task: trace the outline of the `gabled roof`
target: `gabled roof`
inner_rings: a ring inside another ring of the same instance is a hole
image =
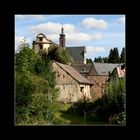
[[[121,64],[107,63],[97,63],[93,62],[94,67],[96,70],[98,75],[109,75],[109,71],[111,74],[112,72],[113,71],[115,67],[119,66]]]
[[[119,65],[115,68],[114,69],[111,74],[112,74],[116,71],[118,75],[119,79],[120,78],[125,76],[125,67],[124,66],[126,65],[124,64],[120,65]],[[122,70],[122,66],[124,67]]]
[[[40,33],[36,36],[39,37],[45,37],[46,39],[46,36],[42,33]]]
[[[72,67],[73,66],[62,64],[57,62],[53,62],[55,63],[62,69],[66,72],[72,77],[79,83],[84,84],[92,84],[92,83],[78,72]]]
[[[76,47],[73,46],[71,47],[66,47],[68,50],[70,54],[73,58],[76,64],[83,64],[84,60],[84,52],[86,47],[84,46],[74,46]]]

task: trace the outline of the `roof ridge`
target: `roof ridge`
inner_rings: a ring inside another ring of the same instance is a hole
[[[60,63],[55,61],[55,63],[61,67],[65,72],[69,73],[69,75],[71,75],[74,79],[80,83],[85,83],[92,84],[91,81],[90,81],[82,75],[74,68],[72,66]],[[86,82],[82,82],[79,80],[75,78],[77,77],[74,77],[71,73],[61,66],[62,65],[69,67],[73,70],[76,72],[74,73],[77,73],[83,78],[86,80],[88,81]]]

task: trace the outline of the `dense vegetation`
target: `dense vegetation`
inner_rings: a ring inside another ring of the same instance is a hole
[[[123,47],[121,53],[119,57],[119,52],[117,47],[116,47],[112,49],[111,49],[109,53],[109,56],[107,57],[101,57],[101,56],[96,58],[95,56],[94,62],[95,62],[102,63],[100,62],[109,63],[124,63],[125,61],[125,47]]]
[[[71,57],[66,50],[62,50],[62,48],[58,48],[54,47],[50,48],[48,52],[44,50],[40,51],[39,54],[35,54],[27,43],[22,42],[17,53],[15,55],[15,77],[16,81],[15,84],[15,94],[16,116],[16,124],[48,124],[65,124],[69,123],[64,119],[60,117],[60,110],[62,109],[62,105],[58,101],[59,91],[56,87],[55,74],[52,69],[52,60],[58,61],[58,62],[66,64],[72,63]],[[63,117],[68,117],[68,114],[75,116],[82,116],[84,119],[84,123],[87,119],[89,120],[98,121],[106,123],[117,124],[124,124],[125,116],[125,79],[123,78],[121,79],[117,79],[109,83],[106,89],[106,93],[104,97],[93,102],[93,101],[86,99],[81,99],[77,102],[72,104],[67,110],[63,111]],[[89,58],[89,63],[91,61]]]
[[[95,100],[97,101],[92,101],[88,99],[81,99],[77,102],[72,105],[65,113],[78,115],[79,116],[85,116],[87,120],[97,121],[106,123],[107,124],[119,124],[124,125],[125,123],[125,78],[121,78],[123,79],[116,79],[116,80],[109,83],[106,89],[106,94],[102,98]]]

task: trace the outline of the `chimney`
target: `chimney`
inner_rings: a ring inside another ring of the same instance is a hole
[[[84,49],[84,64],[87,64],[86,59],[86,55],[87,51],[86,50],[86,46]]]

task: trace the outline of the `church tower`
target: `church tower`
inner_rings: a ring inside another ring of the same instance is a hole
[[[63,47],[65,50],[65,36],[63,26],[61,29],[61,32],[59,40],[59,45]]]

